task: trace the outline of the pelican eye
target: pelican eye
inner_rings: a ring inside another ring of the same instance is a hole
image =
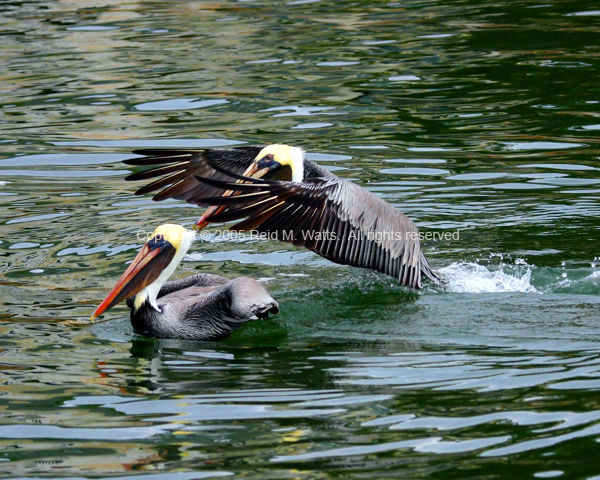
[[[268,154],[264,157],[262,158],[265,160],[270,161],[274,160],[274,155],[272,154]]]
[[[154,238],[155,241],[157,242],[161,242],[165,240],[164,236],[161,234],[157,234]]]

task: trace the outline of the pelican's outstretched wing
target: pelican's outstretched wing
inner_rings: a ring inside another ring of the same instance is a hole
[[[173,198],[202,206],[207,206],[200,199],[204,197],[216,195],[218,190],[214,188],[197,182],[193,176],[223,180],[230,178],[225,174],[217,171],[211,167],[212,163],[231,172],[241,174],[249,167],[264,146],[245,146],[227,149],[185,150],[151,149],[136,150],[132,152],[146,157],[124,160],[125,164],[136,166],[150,166],[157,167],[128,175],[125,179],[130,181],[152,179],[156,180],[138,190],[135,195],[141,195],[151,192],[160,191],[152,198],[157,201]]]
[[[421,278],[423,273],[437,283],[441,281],[432,269],[420,246],[419,230],[408,217],[369,191],[355,184],[332,175],[321,178],[313,178],[300,182],[287,182],[248,178],[230,171],[231,182],[208,178],[196,177],[204,186],[220,190],[232,190],[240,193],[227,197],[217,196],[200,199],[204,204],[216,206],[228,206],[224,212],[207,218],[211,222],[223,222],[244,219],[230,229],[244,231],[253,230],[268,233],[270,237],[299,246],[303,246],[334,262],[371,269],[396,277],[401,285],[421,289]],[[216,167],[221,173],[226,174],[224,170]],[[247,183],[238,183],[234,180],[242,180]]]

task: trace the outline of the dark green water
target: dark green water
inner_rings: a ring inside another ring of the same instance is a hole
[[[373,479],[396,478],[467,479],[600,478],[600,286],[599,251],[600,11],[597,2],[495,2],[418,0],[406,2],[223,2],[46,0],[0,3],[0,306],[0,476],[5,477],[189,479],[229,476],[257,479]],[[141,245],[135,234],[168,221],[191,225],[201,211],[177,202],[156,203],[132,194],[136,186],[121,180],[130,170],[120,163],[134,147],[240,145],[244,143],[287,143],[304,147],[313,159],[382,196],[414,219],[424,232],[459,232],[458,239],[425,242],[425,251],[450,282],[448,292],[429,287],[418,293],[398,289],[389,278],[329,263],[310,253],[286,245],[213,235],[197,242],[176,274],[183,277],[197,271],[262,278],[283,306],[277,319],[250,324],[222,343],[147,340],[132,333],[125,307],[112,310],[108,321],[89,327],[88,318]]]

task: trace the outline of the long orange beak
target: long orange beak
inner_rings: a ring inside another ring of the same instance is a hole
[[[135,295],[144,288],[153,282],[170,262],[175,254],[175,249],[169,242],[163,241],[161,246],[157,244],[152,240],[145,244],[114,287],[103,301],[90,317],[92,322],[106,311],[125,299]]]
[[[211,217],[220,213],[228,207],[224,206],[213,206],[208,209],[199,219],[196,225],[195,224],[195,229],[199,231],[206,227],[210,222],[210,217]],[[259,170],[257,162],[253,162],[246,170],[242,175],[248,177],[260,178],[265,175],[268,171],[268,169]],[[236,193],[236,192],[232,190],[228,190],[221,196],[225,197],[230,196]],[[242,182],[242,180],[237,180],[238,184]]]

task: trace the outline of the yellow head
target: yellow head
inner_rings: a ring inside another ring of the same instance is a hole
[[[255,162],[257,169],[269,168],[271,170],[284,166],[289,166],[292,171],[292,182],[301,182],[304,177],[304,153],[302,149],[281,144],[273,144],[262,149],[256,158]]]
[[[194,232],[190,231],[179,225],[171,224],[165,224],[156,229],[105,299],[91,316],[92,321],[104,312],[125,299],[135,295],[134,309],[139,309],[147,299],[156,310],[160,311],[156,305],[156,299],[161,287],[172,274],[190,247],[194,239]]]
[[[187,238],[191,232],[182,226],[174,224],[164,224],[155,229],[151,239],[163,239],[170,243],[174,247],[176,251],[179,251],[183,243],[187,243]]]

